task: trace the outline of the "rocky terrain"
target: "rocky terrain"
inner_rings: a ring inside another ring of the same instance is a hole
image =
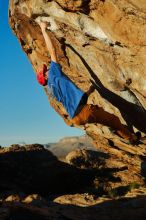
[[[66,138],[59,142],[58,147],[60,147],[60,142],[67,144],[71,139],[71,146],[73,142],[77,144],[77,139],[79,142],[78,148],[72,151],[63,159],[61,155],[61,160],[55,156],[47,148],[40,144],[26,145],[13,145],[10,147],[4,148],[0,148],[0,220],[16,220],[20,219],[27,220],[46,220],[44,219],[55,220],[83,220],[81,219],[93,220],[98,218],[105,220],[117,219],[125,220],[130,218],[134,220],[139,219],[144,220],[146,216],[146,190],[145,185],[140,182],[134,180],[131,183],[131,174],[129,173],[130,178],[128,179],[126,174],[127,172],[127,167],[121,167],[121,169],[112,168],[110,162],[112,163],[112,158],[106,153],[93,150],[93,148],[80,145],[83,140],[85,141],[85,137],[80,137],[82,138]],[[145,172],[142,173],[143,181],[145,181]],[[55,147],[55,153],[57,154],[57,147]],[[66,151],[66,146],[61,149]],[[120,178],[116,175],[120,173]],[[60,150],[58,155],[60,156]]]
[[[2,191],[6,189],[23,189],[24,193],[43,194],[54,193],[53,189],[59,193],[63,193],[65,196],[52,200],[53,206],[46,204],[45,215],[40,207],[32,214],[33,207],[22,202],[23,199],[19,198],[18,205],[7,202],[3,199],[3,212],[17,214],[11,219],[18,219],[21,213],[27,213],[27,219],[37,218],[36,213],[44,218],[57,219],[98,219],[124,219],[128,218],[137,219],[145,219],[145,188],[146,166],[146,46],[145,42],[146,36],[146,4],[144,0],[73,0],[68,1],[64,0],[9,0],[9,22],[12,29],[32,65],[35,74],[41,68],[43,63],[50,65],[50,58],[39,26],[37,20],[42,19],[48,22],[48,30],[57,51],[58,60],[62,67],[63,72],[80,88],[84,91],[88,90],[92,83],[94,84],[96,89],[89,97],[88,102],[102,107],[104,111],[108,112],[114,115],[132,131],[141,131],[142,138],[138,145],[129,144],[108,127],[100,124],[86,124],[80,127],[93,139],[97,151],[83,150],[72,151],[66,158],[67,163],[63,161],[58,161],[53,154],[53,162],[42,162],[40,167],[39,161],[44,157],[49,161],[48,157],[52,157],[50,152],[40,146],[36,146],[35,150],[28,150],[24,147],[13,150],[9,149],[7,154],[3,148],[1,151],[2,158],[12,155],[19,155],[19,159],[13,162],[7,163],[8,159],[1,159],[3,164],[12,164],[4,167],[2,174],[3,175],[1,187]],[[48,97],[50,104],[63,119],[68,123],[70,119],[62,105],[55,100]],[[28,163],[29,156],[33,152],[36,155],[37,161]],[[47,171],[52,164],[57,173],[53,173]],[[26,166],[20,165],[23,157]],[[108,198],[98,198],[104,195],[108,195]],[[112,197],[116,197],[121,195],[120,199],[112,199]],[[15,181],[12,181],[12,173],[14,173]],[[89,208],[80,208],[81,204]],[[43,90],[48,95],[47,87]],[[141,187],[137,190],[132,188]],[[39,178],[42,173],[42,180]],[[53,179],[57,176],[60,179]],[[32,166],[32,170],[27,168]],[[14,168],[17,163],[17,169]],[[33,171],[36,165],[37,169]],[[10,160],[14,157],[10,156]],[[130,190],[130,194],[126,194]]]
[[[145,219],[146,215],[146,189],[135,182],[128,184],[125,186],[115,187],[115,183],[120,183],[120,179],[116,177],[116,170],[108,167],[108,158],[106,154],[101,152],[85,149],[78,149],[70,152],[67,156],[65,162],[61,161],[49,151],[42,146],[44,145],[35,144],[22,146],[18,145],[13,145],[10,147],[0,149],[0,172],[1,176],[0,181],[0,220],[15,220],[19,219],[28,220],[54,219],[59,220],[79,220],[84,219],[93,220],[98,218],[101,219],[135,219]]]

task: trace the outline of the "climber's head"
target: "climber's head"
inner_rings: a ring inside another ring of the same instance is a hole
[[[39,84],[43,86],[47,85],[48,81],[48,72],[47,67],[44,63],[43,66],[43,68],[42,69],[38,71],[37,76],[37,80]]]

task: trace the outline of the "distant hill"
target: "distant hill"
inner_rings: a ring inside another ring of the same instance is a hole
[[[49,143],[45,145],[46,148],[50,150],[53,154],[59,158],[64,158],[70,152],[76,149],[89,149],[96,150],[92,142],[92,139],[85,135],[86,136],[72,137],[66,137],[62,139],[57,143]]]

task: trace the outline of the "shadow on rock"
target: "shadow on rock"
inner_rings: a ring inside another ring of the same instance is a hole
[[[122,116],[125,120],[131,131],[133,130],[133,126],[135,127],[142,132],[146,133],[146,111],[140,103],[139,104],[136,104],[129,102],[123,98],[114,93],[108,89],[104,87],[104,86],[97,76],[82,56],[70,45],[66,44],[66,46],[67,46],[79,57],[90,74],[93,80],[91,80],[92,84],[96,87],[95,88],[99,93],[102,97],[108,101],[117,108],[118,108],[121,113]],[[133,94],[131,93],[131,95],[135,95]]]
[[[96,168],[98,169],[105,166],[106,164],[106,160],[110,158],[110,156],[106,153],[92,150],[80,149],[76,149],[78,150],[71,151],[66,157],[66,161],[70,164],[75,166],[79,168],[91,169]]]
[[[16,145],[10,148],[5,149],[5,148],[0,149],[0,176],[1,174],[0,183],[0,192],[7,191],[12,191],[30,193],[38,193],[42,194],[51,193],[58,193],[71,192],[82,188],[91,184],[93,176],[93,174],[86,170],[82,170],[75,167],[66,163],[59,161],[52,153],[47,150],[41,145],[35,144],[36,145],[31,145],[24,147],[16,146]]]
[[[100,198],[97,202],[96,200],[96,205],[82,207],[71,204],[63,204],[53,203],[50,206],[42,208],[35,207],[30,204],[28,205],[20,203],[4,203],[0,210],[3,209],[3,213],[4,213],[5,210],[5,215],[3,214],[3,220],[9,219],[10,218],[14,220],[22,219],[23,220],[43,220],[47,219],[52,220],[52,219],[59,220],[94,220],[98,218],[98,219],[103,220],[117,219],[122,220],[128,220],[130,219],[135,220],[139,219],[140,220],[144,220],[146,217],[146,196],[138,195],[140,196],[138,196],[134,198],[124,198],[115,200],[109,199]]]
[[[141,166],[141,174],[143,177],[146,185],[146,156],[141,156],[142,161]]]
[[[90,150],[82,149],[78,149],[69,153],[66,158],[67,162],[72,165],[78,168],[83,169],[90,171],[93,175],[93,178],[94,176],[92,187],[89,189],[88,187],[88,192],[98,195],[108,194],[110,193],[112,188],[115,188],[116,183],[120,184],[121,185],[122,183],[121,178],[115,175],[117,173],[123,171],[127,171],[127,167],[126,166],[120,167],[110,167],[109,164],[110,157],[107,153]]]

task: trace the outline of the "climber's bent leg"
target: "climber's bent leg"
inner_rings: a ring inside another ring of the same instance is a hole
[[[87,123],[99,123],[112,128],[112,129],[116,130],[117,134],[121,136],[122,138],[130,140],[133,136],[133,134],[128,130],[126,126],[121,123],[118,117],[105,111],[104,110],[103,108],[99,107],[96,105],[90,105],[86,104],[79,113],[79,114],[74,117],[73,119],[73,123],[80,125],[83,125]]]

